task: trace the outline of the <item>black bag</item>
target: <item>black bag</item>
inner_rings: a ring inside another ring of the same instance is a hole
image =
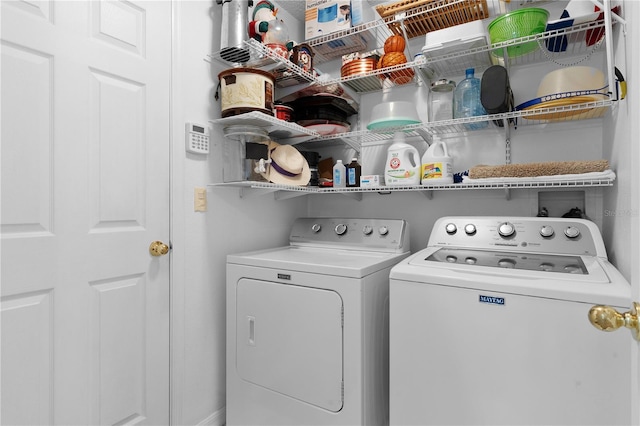
[[[481,81],[481,102],[488,114],[495,114],[513,111],[514,107],[514,99],[509,80],[507,69],[499,65],[495,65],[490,67],[483,73]],[[504,126],[504,120],[493,120],[496,125],[500,127]],[[508,121],[513,121],[513,118]]]

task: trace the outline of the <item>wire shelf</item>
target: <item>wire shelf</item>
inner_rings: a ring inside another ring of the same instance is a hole
[[[409,1],[399,2],[392,5],[384,5],[378,6],[378,12],[382,18],[347,29],[310,39],[306,41],[315,51],[314,63],[318,65],[351,53],[370,50],[381,47],[386,39],[395,33],[404,35],[403,24],[409,38],[413,38],[424,34],[428,31],[432,31],[472,20],[485,18],[489,16],[486,0],[437,0],[428,2],[422,1]]]
[[[293,145],[321,137],[318,133],[298,125],[295,123],[285,121],[258,111],[252,111],[252,112],[218,119],[210,120],[211,123],[222,126],[224,128],[231,126],[241,126],[241,125],[258,127],[267,131],[269,137],[285,144]]]
[[[351,53],[371,50],[383,45],[385,40],[392,35],[391,31],[379,21],[372,21],[347,29],[307,40],[306,43],[310,45],[315,53],[314,60],[314,65],[319,65],[324,63]]]
[[[317,83],[316,76],[306,71],[256,40],[251,39],[243,43],[242,49],[248,52],[249,60],[242,64],[243,67],[263,69],[272,73],[277,87],[286,87],[306,83]],[[229,67],[237,67],[241,65],[236,62],[226,60],[223,52],[217,52],[212,54],[207,55],[207,62],[213,63],[215,61]]]
[[[430,80],[453,75],[463,75],[465,69],[473,67],[480,73],[490,66],[496,64],[522,65],[545,62],[552,62],[561,66],[573,66],[586,60],[604,45],[604,38],[602,34],[605,22],[601,20],[562,29],[549,31],[532,36],[523,37],[503,42],[453,52],[441,53],[434,51],[425,52],[424,56],[407,63],[328,81],[327,84],[345,84],[358,93],[366,93],[380,90],[384,87],[392,87],[397,85],[390,79],[384,77],[405,70],[413,70]],[[511,49],[529,43],[536,43],[539,47],[528,54],[512,57],[508,56]]]
[[[412,125],[403,127],[382,129],[374,131],[363,130],[334,135],[321,136],[313,141],[338,139],[361,146],[391,140],[395,131],[403,131],[408,136],[418,136],[428,139],[434,136],[463,134],[471,132],[504,132],[504,129],[494,124],[495,121],[506,122],[515,127],[581,120],[601,118],[614,103],[610,99],[579,104],[519,111],[498,114],[432,122]],[[474,124],[488,122],[486,129],[472,130]]]
[[[413,38],[425,35],[426,33],[489,17],[489,9],[486,0],[403,0],[387,5],[378,5],[376,10],[393,33]]]
[[[413,61],[360,74],[332,79],[320,83],[315,75],[307,72],[254,39],[245,42],[244,48],[249,50],[251,58],[244,66],[248,67],[268,69],[274,74],[277,87],[286,87],[304,83],[331,85],[344,85],[358,93],[368,93],[403,84],[416,82],[417,78],[405,78],[412,73],[430,80],[453,75],[463,75],[465,69],[472,67],[480,73],[493,64],[514,66],[545,62],[552,62],[560,66],[574,66],[588,59],[604,45],[605,20],[600,20],[544,32],[536,35],[517,38],[503,42],[452,52],[440,53],[436,50],[427,50]],[[324,61],[346,54],[382,46],[390,33],[386,20],[376,21],[307,41],[316,53],[313,61],[317,66]],[[509,55],[515,48],[532,43],[537,44],[537,48],[531,52],[523,55]],[[239,66],[223,59],[219,53],[208,55],[208,62],[217,61],[228,66]],[[400,79],[393,78],[400,75]]]
[[[375,144],[392,140],[395,132],[402,131],[408,137],[421,137],[427,141],[431,140],[433,136],[462,135],[469,133],[486,132],[504,132],[504,128],[496,125],[497,121],[516,127],[601,118],[614,103],[610,100],[603,100],[571,105],[567,105],[550,108],[542,108],[509,112],[505,113],[408,125],[408,126],[371,130],[360,130],[330,135],[323,135],[291,122],[284,121],[257,111],[210,121],[224,127],[234,125],[245,125],[256,126],[267,130],[270,137],[284,144],[317,143],[327,141],[340,140],[358,151],[364,146]],[[485,129],[473,130],[475,123],[489,122]]]
[[[557,179],[545,181],[541,180],[524,180],[517,182],[507,182],[501,183],[497,182],[485,183],[480,182],[436,185],[424,186],[420,185],[408,186],[389,186],[367,187],[337,188],[324,188],[312,186],[300,186],[277,184],[267,182],[249,181],[218,183],[208,184],[214,187],[230,187],[249,188],[276,191],[291,191],[312,194],[326,194],[339,193],[343,194],[366,193],[418,192],[433,191],[468,190],[483,190],[526,189],[601,187],[613,186],[616,177],[609,179],[581,179],[569,178],[565,180]]]

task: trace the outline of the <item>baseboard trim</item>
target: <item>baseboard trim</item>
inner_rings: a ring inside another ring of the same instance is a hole
[[[226,422],[226,407],[224,407],[219,410],[213,413],[198,423],[198,426],[224,426]]]

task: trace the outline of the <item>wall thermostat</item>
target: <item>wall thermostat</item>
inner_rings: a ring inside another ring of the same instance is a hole
[[[185,141],[186,151],[196,154],[209,154],[209,130],[207,126],[195,123],[186,123],[186,130]]]

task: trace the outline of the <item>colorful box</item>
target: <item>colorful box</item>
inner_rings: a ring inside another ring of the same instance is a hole
[[[364,23],[370,9],[364,0],[306,0],[305,19],[305,39],[307,40],[322,36],[325,36],[336,31],[347,30],[354,26]]]
[[[380,186],[380,184],[381,180],[380,175],[368,175],[364,176],[361,176],[360,181],[360,186],[363,187],[376,187]]]

